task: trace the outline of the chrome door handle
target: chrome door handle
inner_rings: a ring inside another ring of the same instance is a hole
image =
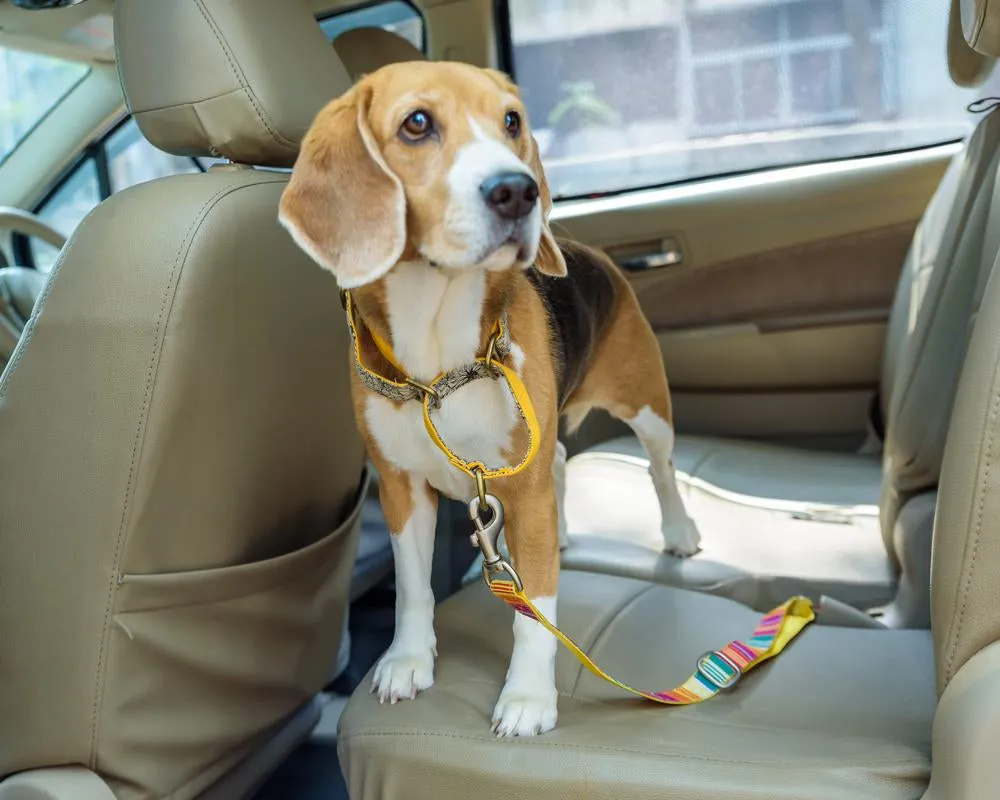
[[[657,252],[652,252],[622,260],[619,265],[624,269],[631,271],[642,271],[670,266],[675,266],[683,263],[683,253],[678,243],[673,238],[662,241],[662,249]]]

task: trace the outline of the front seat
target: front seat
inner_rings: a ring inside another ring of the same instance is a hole
[[[737,685],[700,705],[670,708],[635,699],[588,673],[562,648],[557,658],[560,717],[556,730],[535,740],[497,740],[490,730],[490,712],[499,693],[512,644],[509,609],[476,584],[440,606],[436,621],[439,657],[435,686],[417,698],[397,705],[380,705],[364,685],[352,698],[341,722],[339,752],[352,800],[403,800],[419,785],[421,796],[452,800],[488,790],[492,796],[534,800],[589,798],[699,800],[983,800],[996,797],[1000,774],[995,744],[1000,733],[1000,607],[996,602],[1000,552],[1000,473],[995,464],[1000,422],[1000,275],[992,276],[961,377],[946,446],[934,536],[931,630],[870,630],[813,624],[772,662],[748,674]],[[655,690],[673,687],[689,676],[699,655],[752,632],[759,614],[729,599],[622,577],[566,572],[560,587],[558,618],[564,629],[605,669],[629,684]]]
[[[987,113],[945,174],[917,230],[901,274],[889,322],[880,394],[887,421],[883,456],[818,452],[745,441],[678,436],[674,459],[689,509],[702,531],[702,552],[683,563],[662,554],[658,507],[645,456],[635,437],[624,437],[593,447],[569,460],[566,475],[566,510],[571,542],[563,556],[566,567],[644,577],[727,595],[763,609],[792,590],[829,594],[857,608],[868,609],[890,603],[881,613],[889,624],[927,625],[928,607],[929,534],[946,430],[969,328],[1000,245],[1000,229],[987,221],[995,204],[1000,147],[1000,112]],[[962,36],[957,0],[950,17],[949,60],[953,77],[976,83],[986,77],[1000,42],[992,41],[977,54]],[[990,20],[1000,25],[1000,8],[989,7]]]
[[[315,697],[332,672],[342,633],[365,483],[365,453],[353,422],[348,386],[347,341],[335,282],[301,253],[277,222],[277,207],[288,174],[254,167],[291,167],[301,138],[319,108],[351,83],[304,0],[119,0],[114,8],[118,64],[127,101],[144,135],[163,151],[190,156],[220,155],[234,162],[206,172],[157,179],[114,194],[89,215],[66,244],[0,386],[0,800],[244,799],[312,728],[319,714]]]
[[[14,350],[32,313],[38,297],[45,285],[46,276],[36,270],[15,266],[0,268],[0,373],[13,356]]]

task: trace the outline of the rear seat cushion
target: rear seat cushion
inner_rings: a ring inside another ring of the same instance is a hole
[[[806,800],[834,797],[864,797],[870,800],[910,800],[922,795],[929,777],[931,723],[936,699],[931,638],[927,631],[878,631],[811,626],[774,661],[747,676],[740,685],[702,705],[670,709],[634,698],[586,672],[564,648],[557,657],[560,720],[555,731],[533,740],[498,740],[490,731],[490,714],[500,692],[512,646],[511,611],[476,584],[441,605],[436,618],[439,654],[435,686],[414,700],[384,707],[368,694],[369,676],[353,697],[341,721],[339,751],[352,799],[363,800],[410,798],[416,785],[420,795],[448,800],[486,792],[495,797],[549,800],[586,797],[630,799],[724,797],[730,800],[772,800],[778,796]],[[698,656],[735,638],[746,638],[759,621],[758,613],[721,598],[619,578],[567,572],[560,583],[559,624],[603,667],[620,679],[653,690],[670,689],[688,677]]]
[[[780,509],[799,506],[856,508],[859,512],[876,515],[882,475],[880,456],[807,450],[742,440],[688,436],[677,436],[673,460],[682,482],[713,492],[728,500]],[[576,460],[622,456],[641,460],[645,469],[646,455],[636,437],[626,436],[608,441],[577,456]]]
[[[563,553],[563,569],[624,575],[726,596],[762,610],[772,606],[792,593],[826,594],[860,608],[870,608],[890,601],[897,581],[880,536],[876,507],[866,502],[877,496],[877,482],[872,495],[860,475],[878,480],[877,459],[835,454],[818,454],[761,445],[679,437],[676,460],[684,503],[702,532],[701,553],[683,561],[663,554],[659,507],[641,448],[634,439],[616,440],[598,450],[584,452],[568,461],[564,502],[570,543]],[[809,508],[836,506],[834,501],[849,502],[856,513],[843,523],[801,518]],[[782,508],[778,464],[801,464],[796,481],[794,469],[786,467],[790,491],[784,494],[795,499]],[[819,488],[810,493],[804,470],[811,465]],[[710,475],[725,484],[723,490],[688,475]]]

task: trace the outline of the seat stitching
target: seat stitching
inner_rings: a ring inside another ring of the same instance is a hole
[[[963,557],[965,578],[957,592],[958,612],[950,631],[948,653],[944,671],[945,682],[949,682],[953,676],[954,664],[957,656],[959,640],[962,633],[974,576],[982,530],[984,511],[992,465],[997,419],[1000,408],[1000,395],[994,394],[992,406],[989,416],[989,432],[983,457],[984,461],[980,479],[978,485],[979,496],[975,514],[975,522],[972,535],[966,546],[967,557]],[[997,368],[995,364],[991,384],[996,387]]]
[[[234,58],[228,45],[215,22],[205,7],[203,0],[194,0],[196,5],[216,39],[229,65],[233,75],[243,88],[260,121],[275,142],[286,146],[296,148],[297,144],[286,138],[273,128],[264,112],[262,103],[260,103],[238,60]]]
[[[764,766],[800,767],[805,763],[815,763],[799,757],[791,761],[769,760],[749,760],[700,755],[693,753],[681,753],[645,750],[634,748],[584,744],[547,742],[536,736],[523,741],[513,738],[504,743],[510,746],[527,747],[540,747],[641,755],[695,761]],[[371,731],[342,736],[340,740],[346,745],[353,740],[405,737],[411,736],[430,737],[484,743],[496,746],[496,737],[473,736],[418,729],[400,729],[395,731]],[[860,761],[852,759],[851,764],[858,766],[876,766],[892,764],[915,764],[926,765],[930,760],[917,757]]]
[[[655,588],[657,588],[657,584],[648,584],[634,595],[626,600],[615,610],[609,616],[606,623],[602,625],[588,647],[588,651],[598,647],[610,627],[619,617],[630,609],[643,597]],[[570,692],[575,694],[578,687],[584,671],[583,664],[578,664],[577,675]]]
[[[103,627],[98,647],[97,676],[91,722],[91,751],[89,765],[92,769],[97,769],[97,748],[99,732],[99,717],[105,683],[104,664],[109,639],[110,623],[116,588],[118,584],[120,560],[130,513],[137,471],[137,462],[144,443],[144,435],[166,329],[179,281],[179,269],[185,260],[196,233],[203,223],[208,209],[224,196],[252,184],[226,186],[208,198],[197,211],[184,233],[182,243],[177,252],[169,274],[154,328],[153,344],[139,414],[139,419],[134,437],[120,524],[113,553]]]

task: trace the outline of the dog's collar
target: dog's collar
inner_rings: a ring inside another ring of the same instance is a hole
[[[511,344],[506,312],[499,318],[494,325],[485,355],[439,375],[428,384],[423,383],[409,375],[395,354],[389,342],[372,329],[366,326],[366,330],[380,353],[405,379],[401,382],[392,380],[372,370],[363,360],[352,298],[349,291],[341,291],[341,300],[345,310],[352,342],[353,360],[360,379],[367,388],[392,401],[403,402],[428,398],[431,405],[436,407],[443,399],[469,383],[482,378],[496,377],[500,362],[510,354]]]

